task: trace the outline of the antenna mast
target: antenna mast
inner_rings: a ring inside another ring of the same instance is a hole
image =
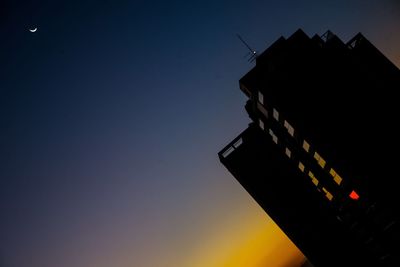
[[[249,59],[248,60],[249,62],[253,62],[257,57],[257,51],[251,48],[239,34],[237,34],[237,36],[242,43],[248,48],[249,52],[246,56],[250,55]]]

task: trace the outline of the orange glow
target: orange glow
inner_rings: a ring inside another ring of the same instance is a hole
[[[267,266],[276,267],[299,267],[303,264],[305,260],[304,256],[273,221],[258,207],[254,203],[250,208],[239,215],[234,214],[232,218],[221,220],[222,224],[209,232],[209,235],[203,236],[204,240],[199,240],[198,245],[193,252],[188,254],[188,260],[182,266],[198,267],[202,266],[219,267],[263,267]]]
[[[238,245],[231,255],[223,262],[221,266],[228,267],[244,266],[259,267],[269,266],[280,267],[299,267],[304,261],[304,257],[298,249],[277,226],[274,222],[270,221],[269,226],[263,229],[259,229],[244,242]]]
[[[353,190],[350,194],[349,197],[354,200],[358,200],[359,198],[359,196],[356,191]]]

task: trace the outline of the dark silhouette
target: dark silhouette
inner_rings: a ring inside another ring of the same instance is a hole
[[[400,172],[398,161],[399,145],[399,129],[397,125],[399,109],[397,91],[400,86],[400,70],[394,65],[360,33],[345,43],[330,31],[321,36],[308,37],[301,29],[288,38],[281,37],[256,58],[256,66],[240,79],[240,88],[249,98],[245,107],[252,121],[248,128],[219,153],[220,160],[233,175],[300,249],[315,267],[360,266],[364,267],[399,266],[396,258],[399,253],[399,213],[397,180]]]

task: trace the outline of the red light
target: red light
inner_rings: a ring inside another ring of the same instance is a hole
[[[359,198],[359,196],[356,191],[353,190],[349,195],[350,198],[354,200],[358,200]]]

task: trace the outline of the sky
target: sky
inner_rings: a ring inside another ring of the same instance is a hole
[[[309,35],[322,34],[329,29],[346,41],[360,31],[396,65],[400,67],[400,4],[397,0],[277,1],[208,1],[110,1],[35,1],[7,0],[0,3],[0,267],[132,267],[237,267],[299,267],[304,260],[301,254],[250,196],[219,162],[217,153],[244,129],[250,121],[244,109],[246,99],[239,89],[238,80],[254,66],[246,60],[247,49],[235,35],[239,34],[255,49],[261,52],[282,35],[288,37],[300,27]],[[28,31],[37,27],[35,34]]]

